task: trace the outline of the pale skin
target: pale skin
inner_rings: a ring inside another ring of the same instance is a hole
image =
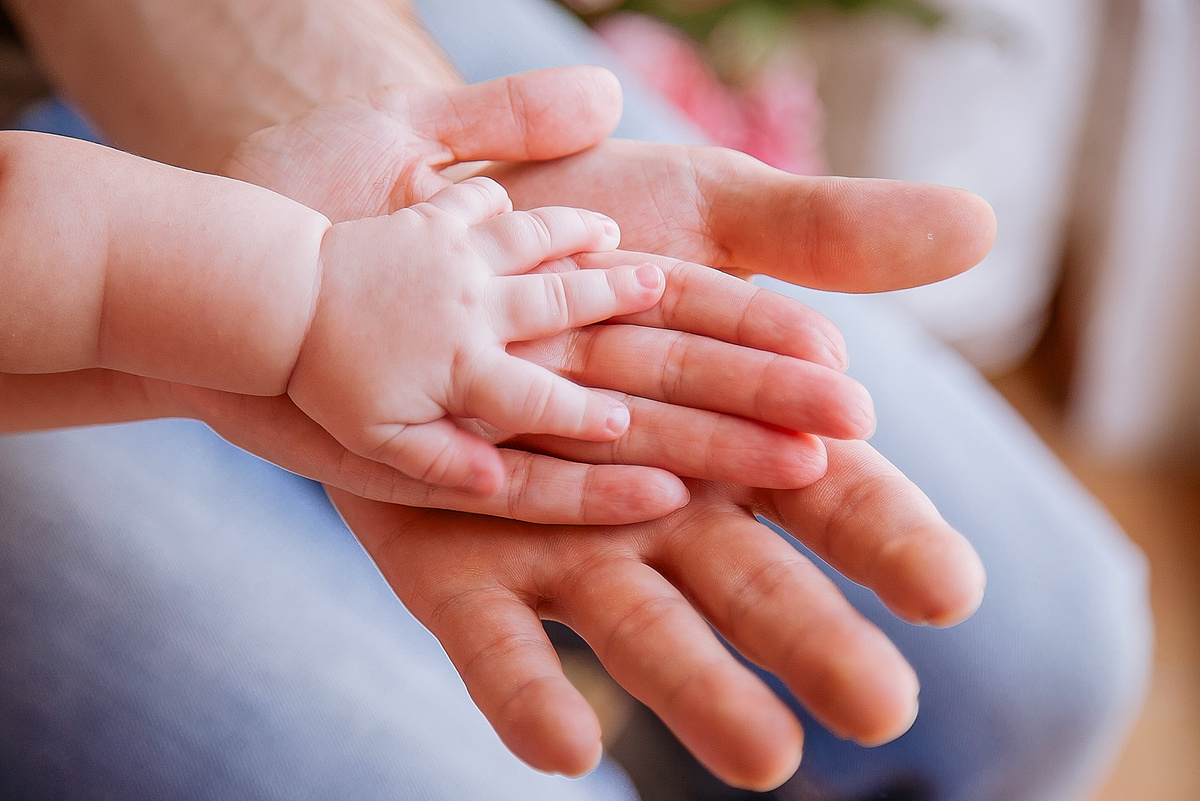
[[[582,631],[617,678],[659,713],[706,765],[733,784],[764,789],[785,780],[800,759],[802,735],[791,713],[710,636],[706,619],[749,657],[778,673],[833,730],[865,742],[879,742],[903,732],[915,712],[916,680],[900,655],[815,569],[753,518],[755,511],[777,521],[850,577],[867,585],[904,619],[945,625],[969,615],[983,594],[983,570],[967,542],[944,522],[918,489],[863,443],[828,441],[828,472],[805,490],[762,489],[757,479],[712,475],[711,449],[735,443],[714,420],[684,408],[632,397],[630,431],[607,447],[556,441],[560,454],[584,448],[589,458],[636,461],[639,452],[671,450],[692,464],[692,503],[664,520],[616,529],[546,528],[483,517],[378,504],[334,492],[339,507],[407,606],[441,638],[485,713],[515,753],[543,770],[575,774],[590,768],[599,752],[597,719],[565,680],[537,621],[540,615],[563,618]],[[852,291],[892,289],[951,276],[980,260],[994,236],[994,219],[983,201],[957,190],[898,183],[798,177],[777,172],[725,151],[611,142],[566,161],[508,166],[499,174],[518,208],[558,202],[604,211],[621,223],[625,246],[742,273],[761,272],[807,285]],[[253,128],[302,113],[314,103],[395,80],[451,85],[454,79],[432,47],[404,49],[375,25],[321,39],[307,33],[325,17],[355,20],[322,0],[242,3],[253,15],[209,13],[204,24],[173,24],[174,3],[154,2],[156,25],[122,26],[139,2],[62,2],[22,6],[26,25],[52,72],[117,142],[179,163],[211,167]],[[473,105],[511,119],[482,131],[464,125],[470,94],[449,105],[402,103],[405,114],[380,114],[374,122],[387,137],[338,128],[337,150],[360,148],[360,160],[325,162],[326,173],[304,171],[309,156],[330,153],[312,136],[262,158],[280,173],[302,176],[280,191],[305,200],[317,194],[330,201],[316,206],[333,219],[381,210],[406,187],[456,161],[489,158],[519,161],[556,155],[539,132],[596,142],[609,132],[618,99],[610,84],[586,86],[576,72],[558,89],[558,99],[584,87],[592,114],[559,116],[546,93],[522,99],[520,87]],[[121,419],[166,409],[211,419],[228,436],[253,438],[264,417],[300,434],[294,407],[264,411],[217,392],[197,397],[106,376],[81,376]],[[563,334],[527,355],[583,383],[623,391],[631,377],[614,369],[621,342],[598,354],[598,328]],[[663,348],[677,366],[721,357],[666,329],[721,319],[706,300],[683,312],[667,306],[640,345]],[[747,295],[734,304],[731,342],[744,346],[778,339],[778,328],[758,325],[762,303]],[[703,386],[660,381],[661,397],[701,409],[719,401]],[[239,93],[217,92],[207,66],[236,64]],[[363,2],[402,28],[408,20],[402,5]],[[90,26],[53,24],[90,16],[104,21]],[[80,53],[121,53],[121,59],[91,60]],[[656,370],[648,370],[636,384],[654,384]],[[671,660],[638,657],[669,649]],[[26,384],[25,398],[46,390]],[[468,558],[475,569],[455,572]]]
[[[0,318],[8,335],[0,349],[0,368],[10,374],[0,391],[11,396],[0,414],[0,430],[28,429],[15,375],[102,369],[242,395],[288,395],[304,413],[362,460],[384,463],[419,481],[492,496],[504,487],[507,469],[494,432],[553,434],[602,442],[618,438],[629,426],[629,411],[616,397],[587,390],[504,349],[572,328],[655,306],[666,290],[665,272],[653,263],[622,264],[631,254],[612,253],[620,234],[611,218],[561,206],[516,213],[500,184],[482,177],[443,187],[428,199],[381,216],[332,223],[305,207],[250,185],[170,168],[95,145],[36,133],[0,133],[0,225],[7,292],[0,304]],[[771,423],[820,435],[851,438],[868,434],[874,421],[867,392],[836,369],[845,363],[833,327],[798,304],[779,298],[775,320],[794,320],[792,351],[811,358],[779,359],[808,404],[781,404]],[[773,486],[803,486],[821,475],[825,459],[818,440],[729,419],[741,436],[778,446],[784,469],[759,469],[735,459],[728,469],[749,469]],[[665,472],[644,470],[651,491],[632,495],[645,504],[641,518],[670,511],[686,501],[686,489]],[[704,268],[669,266],[675,283],[735,297],[743,288]],[[589,490],[589,472],[562,468],[550,498]],[[726,413],[764,417],[734,398]],[[750,363],[768,357],[742,348],[735,358]],[[481,435],[452,420],[463,418],[489,429]],[[696,291],[672,302],[685,313]],[[596,522],[628,522],[629,504],[619,515]],[[659,456],[663,469],[687,465]],[[532,509],[521,517],[553,519]]]
[[[4,341],[0,351],[0,369],[10,373],[48,373],[101,368],[246,395],[289,395],[302,410],[357,455],[387,464],[420,481],[493,495],[502,485],[505,470],[495,445],[455,425],[450,417],[473,418],[501,430],[604,441],[618,438],[629,426],[629,412],[621,402],[505,352],[508,343],[554,336],[563,330],[647,309],[662,297],[666,276],[652,264],[531,272],[540,265],[585,251],[613,250],[620,240],[616,224],[599,214],[561,207],[515,213],[501,185],[482,177],[445,187],[428,199],[388,215],[333,223],[303,206],[248,184],[169,168],[90,144],[36,134],[0,135],[0,224],[6,292],[0,304]],[[828,368],[813,366],[830,374],[824,402],[811,416],[816,434],[836,435],[870,422],[869,402],[853,382]],[[854,413],[851,421],[839,420],[842,406]]]

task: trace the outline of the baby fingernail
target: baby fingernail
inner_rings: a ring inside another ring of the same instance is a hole
[[[620,241],[620,230],[618,225],[615,221],[608,217],[598,213],[593,213],[601,220],[604,232],[611,238]]]
[[[647,264],[639,267],[636,272],[636,277],[640,285],[648,289],[655,289],[661,284],[662,272],[652,265]]]
[[[628,409],[623,405],[618,404],[610,408],[606,421],[606,425],[609,432],[614,435],[619,435],[624,433],[628,429],[630,422],[630,414]]]

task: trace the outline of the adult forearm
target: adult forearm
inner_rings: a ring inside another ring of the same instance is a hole
[[[113,371],[96,369],[73,372],[41,375],[0,374],[0,434],[67,427],[115,423],[154,418],[195,416],[193,406],[169,383]]]
[[[195,169],[212,170],[251,132],[293,118],[322,102],[387,83],[412,82],[452,85],[462,82],[414,17],[408,0],[6,0],[15,19],[51,80],[83,109],[115,145],[154,159]]]

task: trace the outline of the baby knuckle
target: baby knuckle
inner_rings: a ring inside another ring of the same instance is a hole
[[[449,442],[444,442],[431,457],[425,468],[424,472],[420,479],[425,482],[442,485],[443,484],[452,483],[458,468],[456,451]]]
[[[508,196],[504,189],[495,180],[485,177],[471,178],[467,184],[482,201],[489,206],[506,201]]]
[[[545,295],[545,312],[548,324],[558,327],[566,327],[570,325],[572,318],[571,311],[572,305],[568,287],[560,275],[556,274],[546,275],[544,283]]]
[[[540,381],[533,381],[527,388],[522,405],[522,412],[524,419],[528,420],[535,429],[544,429],[551,423],[554,417],[557,404],[557,388],[552,382]]]
[[[532,241],[539,250],[548,251],[552,249],[554,241],[554,234],[552,226],[545,213],[540,211],[524,213],[524,218],[527,224],[526,229]]]

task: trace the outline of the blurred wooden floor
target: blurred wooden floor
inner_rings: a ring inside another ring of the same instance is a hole
[[[1149,697],[1128,744],[1111,777],[1095,796],[1095,801],[1195,801],[1200,798],[1200,471],[1175,464],[1100,464],[1069,436],[1050,392],[1034,367],[1028,366],[993,383],[1030,422],[1070,468],[1105,505],[1150,559],[1153,603],[1157,629],[1155,671]]]

